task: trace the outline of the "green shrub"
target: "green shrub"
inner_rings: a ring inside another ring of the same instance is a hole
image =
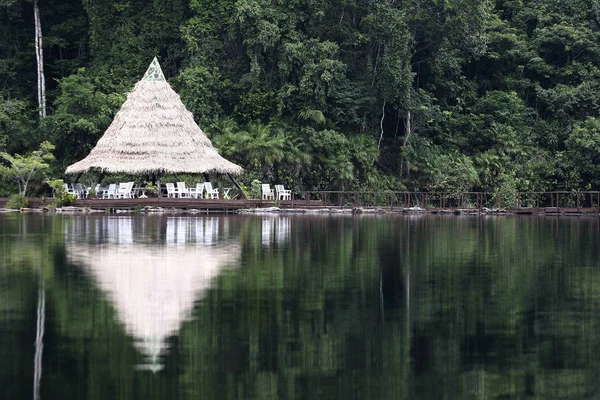
[[[252,199],[261,199],[261,191],[262,193],[261,185],[261,181],[255,179],[255,180],[252,181],[250,195]]]
[[[70,194],[63,191],[59,196],[55,196],[53,204],[56,207],[68,206],[68,205],[72,204],[75,199],[77,198],[75,194]]]
[[[53,189],[54,199],[51,205],[55,207],[60,207],[70,205],[76,199],[76,195],[67,193],[64,188],[64,182],[60,178],[55,180],[51,180],[47,181],[48,185]]]
[[[7,208],[12,209],[18,209],[25,208],[27,207],[29,203],[29,199],[25,197],[20,194],[16,194],[12,196],[11,197],[7,204]]]
[[[155,195],[158,193],[158,189],[157,185],[156,185],[151,182],[147,182],[145,186],[147,187],[146,194],[146,195],[151,194]]]

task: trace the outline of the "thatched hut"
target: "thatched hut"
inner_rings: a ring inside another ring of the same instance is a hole
[[[179,96],[166,81],[157,59],[155,57],[143,78],[138,82],[106,131],[86,158],[71,165],[66,170],[67,175],[88,172],[142,174],[188,173],[197,174],[215,173],[237,175],[242,172],[242,168],[220,156],[207,137],[196,123],[191,112],[186,109]]]

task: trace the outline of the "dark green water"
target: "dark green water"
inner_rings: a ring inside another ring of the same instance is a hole
[[[600,220],[587,218],[448,217],[357,217],[71,216],[0,214],[0,399],[544,399],[600,398]]]

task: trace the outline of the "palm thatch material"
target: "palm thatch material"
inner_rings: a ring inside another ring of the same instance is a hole
[[[192,113],[186,109],[179,96],[171,87],[165,79],[156,57],[143,78],[137,83],[111,124],[87,157],[69,166],[65,173],[71,174],[95,171],[109,173],[147,174],[180,173],[190,173],[197,174],[214,172],[219,173],[237,175],[242,172],[242,168],[220,156],[207,137],[195,122]]]

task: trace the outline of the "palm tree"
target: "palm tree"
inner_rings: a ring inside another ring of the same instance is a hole
[[[273,166],[273,164],[280,161],[284,158],[286,146],[288,141],[285,135],[278,131],[273,129],[271,124],[251,123],[243,133],[248,136],[247,147],[247,151],[252,158],[256,167],[262,167],[265,171]]]
[[[226,119],[221,121],[213,132],[212,139],[215,144],[221,151],[223,155],[235,161],[240,163],[246,168],[253,167],[266,173],[272,170],[273,164],[280,161],[284,158],[286,149],[288,145],[288,141],[286,136],[280,132],[272,128],[271,124],[253,123],[249,124],[246,130],[240,130],[235,122],[229,119]]]
[[[322,111],[314,109],[305,109],[301,111],[300,111],[298,115],[301,119],[312,122],[316,125],[314,126],[320,126],[325,124],[326,123],[326,119]]]
[[[288,177],[292,179],[293,184],[297,186],[302,177],[308,175],[308,169],[312,162],[312,157],[308,148],[307,149],[306,141],[302,140],[301,134],[293,132],[294,127],[285,123],[281,123],[275,128],[277,132],[285,138],[286,144],[284,151],[284,156],[282,160],[274,164],[274,169],[276,181],[283,183],[281,178],[280,171],[284,171]]]

